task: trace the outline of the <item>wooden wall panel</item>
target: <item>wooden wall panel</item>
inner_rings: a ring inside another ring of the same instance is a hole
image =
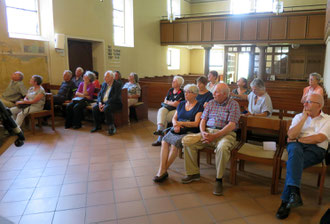
[[[201,39],[202,31],[202,23],[200,22],[191,22],[189,23],[188,24],[188,42],[200,42],[202,38]]]
[[[270,20],[270,39],[273,40],[277,40],[286,39],[287,23],[287,17],[272,17]]]
[[[173,42],[173,24],[161,24],[161,42],[164,43],[169,43]]]
[[[324,37],[325,16],[326,15],[310,15],[309,17],[308,15],[307,29],[307,33],[306,38],[311,39],[319,39]]]
[[[260,40],[268,40],[269,36],[269,18],[262,18],[257,20],[257,39]]]
[[[257,19],[247,19],[242,21],[242,40],[256,40],[257,38]]]
[[[291,16],[293,17],[288,17],[288,39],[304,39],[306,34],[306,30],[307,16]]]
[[[230,40],[239,40],[241,39],[240,34],[241,36],[241,20],[227,20],[227,38],[225,39]]]
[[[212,41],[221,41],[225,40],[226,35],[226,20],[218,20],[213,22],[212,37]]]
[[[174,23],[174,29],[173,27],[174,33],[174,37],[173,39],[175,43],[178,42],[187,42],[187,23]]]
[[[202,31],[202,41],[211,41],[212,39],[212,25],[211,21],[209,21],[201,23],[203,24]]]

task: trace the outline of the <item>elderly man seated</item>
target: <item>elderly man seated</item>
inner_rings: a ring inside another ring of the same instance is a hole
[[[308,95],[304,104],[304,108],[302,113],[298,114],[293,118],[291,126],[288,132],[288,143],[287,148],[288,156],[286,174],[285,186],[281,196],[282,202],[276,214],[277,218],[284,219],[288,217],[291,208],[294,208],[303,205],[303,204],[300,194],[300,186],[302,173],[304,169],[319,163],[324,159],[330,136],[330,116],[322,112],[322,108],[324,104],[324,100],[322,96],[314,93],[315,94]]]
[[[8,86],[0,98],[4,105],[8,107],[13,107],[15,106],[15,102],[23,98],[27,93],[27,89],[24,85],[23,81],[24,75],[22,72],[18,71],[15,72],[11,74],[11,80]]]
[[[77,67],[75,72],[75,76],[72,79],[73,82],[75,83],[76,89],[79,87],[80,83],[84,81],[83,79],[84,69],[80,67]]]
[[[122,108],[121,93],[121,84],[114,79],[114,74],[112,71],[108,71],[104,75],[104,79],[105,81],[102,85],[97,100],[97,104],[93,107],[93,111],[94,123],[95,127],[91,131],[92,133],[97,131],[101,129],[101,123],[102,121],[101,116],[104,112],[105,117],[105,121],[109,128],[108,130],[108,134],[111,135],[115,134],[116,130],[114,123],[113,113],[121,109]]]
[[[240,117],[240,111],[239,104],[230,97],[230,89],[226,84],[221,83],[216,85],[214,93],[213,92],[214,100],[209,101],[209,102],[205,108],[201,118],[200,127],[201,133],[188,135],[181,140],[184,147],[186,177],[182,179],[182,183],[186,184],[191,182],[200,180],[200,171],[197,162],[198,151],[206,147],[211,147],[215,149],[216,180],[213,192],[214,195],[223,195],[223,189],[222,180],[227,163],[230,158],[231,152],[236,140],[236,133],[233,131],[237,128]]]
[[[65,101],[73,99],[72,98],[74,89],[76,88],[74,82],[71,80],[72,76],[72,72],[69,70],[65,70],[63,73],[63,81],[57,94],[53,96],[54,101],[54,105],[62,105]]]

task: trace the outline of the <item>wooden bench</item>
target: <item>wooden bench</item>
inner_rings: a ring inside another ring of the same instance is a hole
[[[131,106],[130,109],[133,113],[134,114],[136,115],[136,118],[139,122],[139,120],[148,119],[148,86],[144,85],[142,86],[141,87],[141,95],[139,98],[138,103],[135,103],[137,104]]]

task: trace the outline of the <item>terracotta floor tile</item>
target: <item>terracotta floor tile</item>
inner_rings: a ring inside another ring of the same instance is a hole
[[[22,201],[18,202],[2,203],[0,203],[0,212],[1,216],[6,217],[17,216],[21,216],[23,213],[25,209],[28,202],[29,201]]]
[[[87,206],[103,205],[104,204],[114,203],[114,200],[113,191],[102,191],[104,192],[100,192],[88,193],[87,196]]]
[[[184,195],[179,195],[171,196],[171,200],[173,201],[176,208],[179,209],[189,208],[194,207],[201,206],[201,203],[198,197],[194,194],[182,194]]]
[[[175,212],[167,212],[169,213],[164,213],[151,215],[149,216],[152,224],[169,224],[167,223],[175,224],[179,224],[183,223],[181,222],[179,217],[177,213]]]
[[[47,167],[44,171],[42,175],[43,176],[49,176],[60,175],[64,175],[66,172],[67,167],[65,166],[57,166],[55,167]]]
[[[21,224],[50,224],[52,223],[53,215],[54,217],[54,212],[50,212],[48,213],[43,213],[27,215],[22,216],[20,223]]]
[[[116,219],[115,205],[114,204],[110,204],[108,205],[103,205],[99,206],[89,207],[86,209],[86,223],[96,223],[104,221]]]
[[[125,219],[118,220],[118,224],[148,224],[150,223],[148,217],[146,216],[139,216],[141,217],[137,217]]]
[[[142,187],[146,186],[150,186],[152,185],[156,186],[156,185],[153,181],[153,179],[152,181],[153,176],[138,176],[140,177],[136,177],[137,182],[138,186]]]
[[[147,213],[150,214],[158,213],[167,212],[175,210],[175,208],[173,204],[169,198],[168,197],[165,197],[161,198],[154,198],[145,200],[146,210],[147,208]]]
[[[65,176],[64,181],[63,183],[66,184],[74,183],[85,182],[88,180],[88,174],[86,173],[82,173],[80,174],[70,174]]]
[[[229,220],[221,222],[221,224],[247,224],[247,223],[244,219],[240,218],[237,219]]]
[[[17,179],[14,181],[11,187],[11,189],[29,188],[33,188],[36,187],[37,184],[39,180],[39,177],[35,177],[37,178],[31,178]]]
[[[83,194],[87,193],[87,183],[85,182],[81,182],[83,183],[64,184],[62,187],[60,195],[63,196],[79,194]]]
[[[120,219],[132,217],[146,215],[145,207],[144,206],[142,201],[132,201],[134,202],[130,202],[118,203],[116,204],[117,208],[117,211],[118,219]]]
[[[23,179],[25,178],[29,178],[40,177],[42,174],[44,170],[45,169],[24,169],[19,173],[20,174],[16,177],[20,179],[23,178]]]
[[[15,171],[1,172],[0,181],[5,180],[11,180],[16,178],[20,173],[20,171],[16,171],[18,170]],[[1,164],[0,166],[1,168]]]
[[[54,212],[57,204],[58,199],[57,197],[55,198],[48,198],[42,199],[30,200],[28,204],[24,213],[25,215],[28,214],[38,213],[47,212]]]
[[[202,207],[198,207],[196,208],[192,208],[181,210],[178,211],[182,218],[184,223],[195,224],[199,224],[214,223],[213,219],[211,217],[207,211],[207,210]]]
[[[245,219],[247,222],[252,224],[253,223],[260,223],[279,224],[282,222],[276,218],[275,215],[273,215],[266,213],[268,214],[263,214],[259,215],[246,217]]]
[[[129,177],[125,178],[115,178],[113,184],[114,182],[114,189],[118,189],[133,188],[137,187],[137,183],[135,177]]]
[[[242,216],[248,216],[260,214],[265,213],[265,209],[258,204],[252,199],[245,199],[241,200],[229,202]]]
[[[52,186],[61,185],[63,184],[64,176],[65,175],[55,175],[57,176],[53,176],[41,177],[39,180],[37,187],[43,187]]]
[[[111,170],[112,166],[110,163],[102,163],[98,164],[91,164],[90,167],[90,171],[94,172],[98,171],[102,171]]]
[[[44,187],[36,188],[32,196],[32,199],[39,199],[43,198],[56,197],[60,194],[61,188],[61,186],[50,186],[48,187]]]
[[[112,174],[114,178],[118,178],[133,177],[134,175],[133,171],[130,167],[129,169],[115,170],[112,171]]]
[[[144,187],[141,187],[140,190],[143,198],[146,199],[155,198],[160,197],[167,196],[167,192],[160,186],[148,186]]]
[[[6,193],[2,199],[1,203],[9,202],[22,201],[29,200],[33,194],[34,188],[30,188],[28,189],[16,189],[10,190]]]
[[[142,199],[138,188],[128,188],[130,189],[115,190],[115,197],[116,203],[124,202],[129,201],[141,200]]]
[[[113,188],[113,182],[110,180],[102,180],[100,181],[94,181],[88,182],[88,191],[89,193],[94,192],[105,191],[112,190]]]
[[[61,211],[56,211],[54,216],[53,223],[51,224],[62,224],[66,223],[75,224],[81,224],[85,222],[85,208],[80,208],[82,209],[77,209]]]
[[[199,199],[200,200],[202,204],[206,205],[210,205],[215,204],[222,203],[226,202],[226,197],[224,196],[217,196],[212,193],[212,191],[205,191],[201,192],[197,192],[196,194]]]
[[[223,204],[219,204],[208,206],[207,209],[209,211],[216,221],[220,222],[226,220],[228,220],[241,217],[240,216],[240,215],[230,204],[226,203],[221,203]]]
[[[79,195],[74,195],[61,197],[59,198],[56,210],[66,210],[71,209],[84,208],[86,205],[86,198],[87,198],[86,194],[83,194]]]
[[[103,171],[91,172],[89,174],[88,181],[96,181],[107,180],[111,180],[112,176],[111,171],[105,170],[107,171]]]

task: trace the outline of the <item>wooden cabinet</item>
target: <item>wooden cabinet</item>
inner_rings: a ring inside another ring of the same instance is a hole
[[[270,39],[273,40],[281,40],[286,39],[287,21],[287,17],[272,17],[270,21]]]
[[[260,40],[268,40],[269,36],[269,18],[261,18],[257,20],[257,39]]]
[[[173,24],[169,23],[165,24],[161,24],[161,42],[164,43],[169,43],[173,42]]]
[[[226,36],[226,21],[224,20],[220,20],[218,21],[214,21],[213,24],[212,37],[212,41],[224,41]]]
[[[227,40],[240,40],[241,28],[241,20],[228,20],[227,23]]]
[[[242,40],[256,40],[257,38],[257,19],[247,19],[242,21]]]
[[[202,38],[201,36],[202,34],[202,23],[200,22],[191,22],[189,23],[188,24],[188,42],[200,42]]]
[[[176,23],[172,24],[174,25],[173,31],[174,30],[173,40],[175,43],[186,42],[187,42],[188,38],[187,40],[187,23]]]
[[[288,18],[288,39],[304,39],[306,34],[306,30],[307,16],[293,16]]]
[[[212,23],[209,21],[201,23],[203,24],[202,29],[202,41],[207,42],[207,41],[211,41],[212,39]]]
[[[324,36],[325,19],[325,15],[309,15],[308,18],[307,33],[306,38],[312,39],[316,39],[323,38]]]

